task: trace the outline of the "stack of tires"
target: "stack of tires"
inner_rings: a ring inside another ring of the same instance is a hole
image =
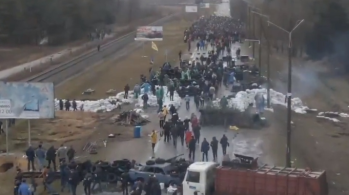
[[[161,164],[165,164],[166,162],[166,160],[161,158],[157,158],[154,160],[150,160],[146,161],[146,165],[150,165]]]
[[[96,162],[92,167],[91,170],[93,173],[98,167],[102,170],[101,179],[102,182],[115,183],[118,181],[121,174],[130,169],[131,169],[131,161],[127,160],[129,159],[124,159],[122,160],[117,160],[111,163],[107,162],[101,161]]]

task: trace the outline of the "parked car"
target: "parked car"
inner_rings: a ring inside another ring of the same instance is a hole
[[[130,178],[132,182],[139,180],[143,181],[147,181],[150,177],[156,177],[159,182],[160,183],[164,183],[166,187],[167,186],[170,186],[168,185],[173,184],[180,185],[182,181],[180,178],[183,178],[179,175],[182,173],[176,173],[175,167],[173,167],[171,163],[156,163],[153,161],[147,161],[147,164],[141,167],[137,170],[132,168],[129,172]],[[151,162],[153,163],[148,163]]]

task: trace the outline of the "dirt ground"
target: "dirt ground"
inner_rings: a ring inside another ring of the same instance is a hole
[[[349,189],[347,185],[349,174],[347,167],[347,163],[349,160],[348,150],[349,144],[348,140],[349,120],[346,118],[338,118],[341,122],[337,123],[324,119],[320,119],[316,118],[317,113],[300,114],[292,113],[292,120],[293,124],[292,131],[292,145],[291,149],[293,165],[296,167],[308,167],[314,170],[326,170],[331,194],[337,195],[342,194],[349,194]],[[292,93],[294,97],[300,97],[304,104],[319,111],[328,111],[349,113],[348,104],[349,104],[348,97],[349,93],[345,90],[349,87],[347,76],[340,76],[336,66],[327,61],[317,62],[307,61],[302,58],[293,58],[292,79]],[[272,88],[283,93],[287,93],[287,69],[288,63],[286,54],[273,50],[270,60]],[[273,120],[279,128],[283,139],[285,140],[286,134],[286,109],[282,108],[278,108],[275,112]],[[266,75],[266,52],[263,52],[262,59],[262,64],[263,74]],[[280,162],[285,162],[285,154],[280,157]]]
[[[58,52],[66,49],[76,47],[82,45],[90,41],[85,37],[81,38],[83,39],[73,42],[58,46],[25,46],[9,48],[0,48],[0,70],[1,70],[32,61]],[[136,29],[137,26],[141,25],[148,24],[157,19],[174,12],[174,8],[162,8],[167,11],[161,11],[156,13],[152,16],[140,19],[136,21],[132,22],[128,24],[115,26],[112,31],[115,35],[114,37],[103,40],[102,44],[113,39],[115,39],[132,31]],[[81,54],[96,46],[92,45],[77,51],[68,56],[63,57],[54,61],[50,66],[58,64],[68,60]],[[46,68],[43,66],[41,67],[37,67],[32,69],[32,74],[36,74]],[[27,73],[25,72],[10,79],[15,80],[24,76],[30,72],[28,71]]]

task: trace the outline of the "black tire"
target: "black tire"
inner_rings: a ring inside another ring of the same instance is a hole
[[[240,164],[241,162],[241,160],[237,158],[233,159],[230,161],[233,163]]]
[[[166,159],[159,158],[155,159],[155,163],[158,164],[163,164],[167,161],[164,160]]]
[[[108,173],[107,176],[107,182],[108,182],[112,183],[117,181],[117,177],[116,174],[112,173]]]
[[[100,165],[102,169],[103,168],[106,169],[104,168],[109,168],[110,166],[110,164],[108,162],[104,162]]]
[[[152,165],[156,164],[154,160],[148,160],[147,162],[146,160],[146,165]]]

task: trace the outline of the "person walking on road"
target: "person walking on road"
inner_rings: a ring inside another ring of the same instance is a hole
[[[227,145],[229,148],[229,143],[227,138],[224,133],[222,139],[221,137],[220,143],[222,147],[223,155],[226,155],[226,151]]]
[[[155,156],[155,146],[157,142],[157,138],[158,140],[157,135],[157,134],[155,130],[153,130],[150,136],[151,137],[151,141],[152,145],[151,144],[152,148],[152,152],[154,158]]]
[[[189,160],[193,160],[194,162],[195,158],[195,153],[196,145],[196,141],[194,137],[192,137],[192,138],[189,142]]]
[[[181,145],[184,146],[185,130],[184,123],[182,122],[184,121],[178,120],[177,124],[177,128],[178,136],[180,137]]]
[[[171,121],[169,120],[170,121],[166,121],[163,127],[164,131],[164,142],[168,142],[170,141],[171,127]]]
[[[217,137],[213,137],[210,145],[211,145],[213,156],[213,160],[216,161],[217,159],[217,154],[218,146],[218,142],[216,138]]]
[[[201,144],[202,160],[202,161],[206,161],[204,160],[205,158],[206,156],[206,160],[208,163],[208,153],[210,146],[205,137],[203,141]]]
[[[185,138],[187,147],[189,150],[189,144],[190,142],[193,138],[193,133],[189,130],[187,130],[185,134]]]
[[[177,143],[178,133],[177,125],[175,124],[178,122],[173,122],[172,120],[172,124],[173,124],[171,128],[171,133],[173,141],[173,144],[175,148],[177,147]]]
[[[158,113],[159,121],[159,125],[161,129],[163,129],[165,120],[165,116],[163,110],[162,110]]]
[[[190,109],[190,99],[189,95],[186,95],[185,98],[186,106],[186,110],[189,111]]]

